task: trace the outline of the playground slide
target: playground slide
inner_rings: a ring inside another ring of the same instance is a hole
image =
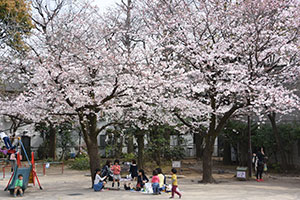
[[[29,167],[25,167],[19,168],[17,165],[14,170],[13,176],[10,183],[6,189],[6,190],[8,189],[9,190],[12,195],[14,190],[16,180],[18,179],[18,175],[21,174],[23,175],[23,190],[24,192],[26,188],[27,189],[28,184],[30,175],[32,168],[31,164]]]

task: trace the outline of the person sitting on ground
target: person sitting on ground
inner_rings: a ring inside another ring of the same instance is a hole
[[[104,187],[106,183],[104,180],[106,179],[106,176],[102,177],[100,175],[101,171],[100,169],[96,169],[95,172],[94,187],[93,185],[94,191],[101,191]]]
[[[21,197],[22,195],[23,197],[23,188],[22,190],[23,184],[23,176],[24,175],[20,174],[19,173],[18,178],[15,183],[14,196],[15,197],[17,197],[17,193],[19,192]]]
[[[133,181],[135,181],[137,179],[138,175],[138,167],[135,160],[133,158],[131,165],[130,164],[130,168],[129,172]]]
[[[121,178],[120,171],[121,173],[121,168],[119,164],[119,160],[115,160],[114,163],[114,164],[111,169],[113,172],[113,180],[112,187],[114,187],[115,183],[116,180],[118,183],[118,190],[120,187],[120,182]]]
[[[153,192],[154,195],[158,195],[159,193],[159,181],[160,181],[159,179],[157,170],[155,170],[153,171],[152,182],[151,180],[152,184]]]
[[[149,180],[145,174],[144,170],[142,169],[140,169],[138,174],[137,183],[136,189],[137,191],[141,191],[142,187],[143,189],[145,185],[145,183],[149,182]]]
[[[133,191],[134,189],[131,183],[128,183],[128,186],[125,182],[124,187],[124,189],[127,190]]]
[[[164,191],[165,189],[166,182],[166,178],[164,174],[162,172],[161,168],[157,168],[156,171],[157,169],[159,180],[159,192]]]
[[[174,167],[171,171],[172,176],[171,181],[172,179],[172,196],[169,198],[174,198],[174,197],[175,192],[179,197],[180,199],[182,196],[182,194],[177,191],[178,186],[177,175],[176,176],[177,171]]]

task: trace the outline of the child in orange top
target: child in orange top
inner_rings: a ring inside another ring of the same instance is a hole
[[[172,176],[171,181],[172,179],[172,196],[169,198],[174,198],[174,193],[176,193],[179,197],[180,199],[182,195],[182,194],[177,191],[178,184],[177,179],[177,174],[176,176],[177,170],[173,168],[171,171]]]
[[[111,169],[113,172],[113,181],[112,186],[113,188],[116,180],[118,183],[118,188],[120,188],[120,183],[121,175],[120,177],[121,168],[119,164],[119,160],[115,160],[114,163],[114,164]]]

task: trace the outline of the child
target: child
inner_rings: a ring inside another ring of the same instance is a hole
[[[16,180],[14,192],[14,197],[17,197],[17,193],[19,190],[20,196],[23,196],[23,189],[22,191],[23,183],[23,176],[24,175],[20,174],[18,175],[18,179]]]
[[[156,171],[157,169],[159,180],[159,192],[166,190],[165,189],[166,180],[165,176],[162,172],[161,168],[157,168]]]
[[[138,178],[138,167],[135,160],[132,160],[132,164],[130,166],[130,170],[129,170],[131,177],[133,181],[136,180],[137,176]]]
[[[100,169],[96,169],[95,173],[94,186],[94,191],[101,191],[104,187],[106,183],[104,180],[106,179],[106,177],[105,175],[102,179],[100,176],[101,171]]]
[[[0,132],[0,136],[1,138],[4,142],[7,149],[12,149],[15,147],[13,147],[9,138],[4,132]]]
[[[13,172],[16,166],[16,162],[17,158],[16,160],[16,155],[17,154],[14,153],[10,154],[9,158],[11,165],[11,172]]]
[[[0,152],[1,152],[5,155],[9,154],[8,153],[8,151],[6,147],[7,146],[3,146],[1,150],[0,148]]]
[[[159,193],[159,181],[160,181],[159,179],[157,170],[154,170],[153,173],[152,182],[151,180],[152,184],[153,192],[154,195],[158,195]]]
[[[180,198],[182,197],[181,192],[180,194],[177,190],[178,185],[177,178],[177,174],[176,176],[177,171],[174,167],[171,171],[172,179],[171,177],[172,183],[172,196],[169,198],[174,198],[174,193],[176,193],[179,197]]]
[[[113,175],[111,169],[111,164],[110,160],[107,160],[105,165],[103,167],[101,171],[101,175],[103,178],[105,175],[107,180],[108,178],[108,181],[110,181],[114,180],[112,178]],[[106,179],[105,181],[107,182],[107,181]]]
[[[112,186],[113,188],[116,180],[118,183],[118,188],[120,188],[120,184],[121,176],[120,177],[121,168],[119,164],[119,160],[115,160],[114,163],[114,164],[111,169],[112,169],[113,173],[113,181]]]
[[[149,180],[145,174],[144,170],[142,169],[140,169],[138,174],[137,183],[136,190],[139,191],[143,188],[144,188],[145,183],[149,182]]]

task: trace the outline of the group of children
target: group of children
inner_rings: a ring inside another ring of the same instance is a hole
[[[166,178],[164,174],[163,174],[161,169],[159,168],[157,168],[157,169],[153,171],[152,182],[153,194],[156,195],[160,194],[162,190],[163,191],[167,189],[165,187],[166,185]],[[177,175],[176,176],[177,171],[174,167],[171,171],[171,175],[172,175],[171,179],[172,183],[172,196],[169,198],[174,198],[175,192],[181,199],[182,194],[177,190],[178,186]]]
[[[101,191],[105,186],[108,181],[113,181],[112,186],[113,187],[115,186],[115,182],[117,182],[118,186],[118,190],[120,188],[121,172],[121,168],[119,164],[119,160],[115,160],[113,165],[110,164],[112,163],[108,160],[102,169],[96,169],[95,173],[94,186],[94,190],[97,191]]]
[[[11,171],[12,173],[16,165],[17,156],[16,155],[16,150],[15,150],[17,146],[16,145],[12,145],[12,143],[9,137],[4,132],[0,132],[0,137],[2,142],[3,141],[5,145],[4,147],[3,145],[1,149],[0,147],[0,152],[6,156],[8,161],[10,162],[11,166]]]
[[[108,160],[102,169],[96,169],[95,173],[94,186],[94,191],[100,191],[104,188],[108,181],[112,181],[112,186],[114,188],[116,181],[118,185],[118,189],[120,188],[121,172],[121,168],[119,164],[119,160],[115,160],[113,166]],[[124,184],[124,190],[133,190],[140,191],[145,188],[145,184],[149,182],[149,180],[145,174],[145,172],[142,168],[138,170],[138,167],[135,160],[132,160],[129,171],[132,181],[137,181],[136,186],[132,186],[130,182],[128,185]],[[161,194],[162,191],[166,191],[166,176],[162,172],[162,171],[159,167],[153,171],[151,183],[152,183],[153,194],[156,195]],[[177,170],[173,168],[171,171],[172,176],[171,181],[172,179],[172,190],[171,188],[172,196],[169,198],[174,198],[175,193],[181,198],[182,194],[177,189],[178,185],[177,176]]]
[[[4,142],[5,146],[3,146],[0,150],[0,152],[4,154],[5,156],[9,156],[9,160],[11,163],[11,167],[13,172],[16,162],[16,154],[15,156],[16,151],[15,150],[16,146],[12,145],[10,138],[7,136],[5,132],[0,132],[0,137],[3,142]],[[19,173],[18,178],[15,183],[14,196],[15,197],[18,195],[16,194],[20,194],[20,196],[23,196],[23,175]]]
[[[2,149],[0,149],[0,153],[1,152],[5,155],[12,154],[16,152],[14,149],[17,147],[15,146],[13,146],[11,142],[9,137],[7,136],[5,132],[0,132],[0,137],[3,142],[4,142],[5,146],[2,147]]]

